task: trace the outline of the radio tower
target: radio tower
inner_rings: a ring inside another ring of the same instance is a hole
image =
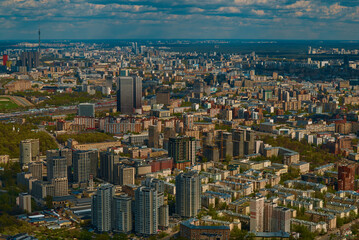
[[[38,51],[40,56],[41,52],[41,47],[40,49],[41,45],[41,40],[40,36],[41,32],[40,33],[40,29],[39,27],[38,34]]]

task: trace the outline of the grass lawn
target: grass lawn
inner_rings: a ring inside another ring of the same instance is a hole
[[[19,107],[18,105],[11,100],[9,99],[11,98],[4,97],[0,97],[0,111],[11,109],[15,109]]]

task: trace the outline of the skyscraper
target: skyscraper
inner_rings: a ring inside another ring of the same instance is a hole
[[[140,234],[149,235],[157,234],[158,226],[158,207],[157,192],[155,189],[143,186],[141,186],[136,190],[135,195],[135,231]]]
[[[100,232],[107,232],[112,230],[112,200],[114,196],[115,192],[115,187],[111,184],[104,184],[100,186],[96,192],[97,193],[92,196],[92,218],[91,218],[93,226]]]
[[[123,77],[119,77],[118,83],[117,100],[117,111],[118,111],[124,114],[131,114],[133,113],[135,109],[141,109],[142,107],[142,78],[141,78],[137,76],[125,76]]]
[[[125,195],[116,196],[113,198],[112,213],[113,213],[112,218],[113,218],[112,225],[113,231],[118,232],[128,233],[132,231],[132,198],[124,194]]]
[[[175,181],[176,189],[176,213],[182,217],[195,217],[198,213],[201,207],[201,181],[199,176],[196,171],[189,171],[191,172],[183,173],[179,174],[176,178],[176,183]]]
[[[48,172],[47,173],[48,177],[48,181],[51,181],[52,179],[59,178],[67,178],[67,159],[64,157],[51,157],[51,158],[47,160],[47,168]]]

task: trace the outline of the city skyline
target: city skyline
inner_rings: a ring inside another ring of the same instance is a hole
[[[15,1],[7,0],[0,3],[0,16],[1,21],[0,40],[37,40],[37,30],[41,27],[42,39],[259,39],[348,40],[359,40],[359,33],[353,30],[359,28],[359,1],[317,1],[263,0],[248,1],[244,0],[225,1],[221,0],[210,0],[202,2],[187,0],[183,2],[175,1],[131,1],[113,0],[104,2],[93,0],[47,0],[37,1],[29,0]]]

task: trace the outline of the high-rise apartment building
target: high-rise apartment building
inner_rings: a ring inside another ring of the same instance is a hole
[[[259,232],[264,232],[264,197],[256,197],[250,200],[250,231]]]
[[[135,109],[141,109],[142,107],[142,78],[141,78],[137,76],[122,76],[124,77],[119,77],[118,83],[117,100],[117,111],[118,111],[124,114],[131,114],[133,113]]]
[[[136,172],[134,167],[127,166],[119,163],[116,163],[114,167],[114,183],[118,185],[128,185],[135,184],[135,172]]]
[[[32,68],[36,68],[38,67],[40,62],[39,61],[39,52],[35,51],[24,51],[26,52],[22,52],[21,55],[20,60],[21,58],[21,66],[24,66],[28,68],[28,69]]]
[[[32,177],[38,180],[42,180],[43,178],[43,163],[41,162],[31,162],[28,167],[29,172],[32,174]]]
[[[113,198],[112,209],[112,214],[113,212],[112,219],[112,225],[113,231],[117,232],[128,233],[132,231],[132,198],[126,195],[119,195],[121,196],[116,196]]]
[[[159,148],[159,143],[160,131],[158,126],[156,125],[153,125],[149,126],[149,134],[148,147],[153,148]]]
[[[290,209],[284,207],[276,206],[278,204],[270,201],[266,201],[264,197],[261,196],[251,199],[250,204],[250,231],[255,232],[290,232],[290,222],[292,214]]]
[[[111,184],[104,184],[100,186],[96,192],[92,197],[92,218],[91,218],[93,226],[100,232],[108,232],[112,230],[112,201],[115,194],[115,189],[113,185]]]
[[[168,152],[169,156],[173,158],[176,168],[184,169],[186,167],[191,165],[195,163],[196,142],[194,137],[176,137],[174,138],[170,138],[169,141]]]
[[[201,207],[201,181],[199,175],[196,171],[189,171],[191,172],[182,173],[177,176],[175,184],[176,186],[176,213],[183,217],[195,217],[198,213]]]
[[[30,213],[32,212],[31,203],[31,195],[27,193],[20,193],[19,196],[19,207],[23,210]]]
[[[48,181],[51,181],[52,179],[59,178],[67,178],[67,159],[64,157],[58,156],[60,157],[52,157],[48,159],[47,160],[47,169]]]
[[[155,189],[143,186],[140,186],[135,192],[135,232],[141,234],[146,235],[150,235],[157,234],[158,226],[158,207],[157,192]]]
[[[78,105],[78,116],[89,117],[95,117],[95,104],[93,103],[82,103]]]
[[[111,183],[114,183],[114,168],[115,164],[119,162],[119,156],[114,153],[115,152],[111,152],[105,151],[107,152],[100,152],[100,177],[105,180]]]
[[[97,176],[98,160],[98,154],[97,150],[80,150],[78,151],[73,152],[73,162],[74,174],[73,172],[74,178],[74,182],[79,183],[83,183],[88,182],[89,179],[91,174],[94,178]]]
[[[219,158],[222,161],[226,160],[227,157],[232,157],[233,155],[233,147],[232,134],[228,132],[223,131],[219,131],[216,140],[216,144],[218,148]]]
[[[53,184],[54,190],[54,195],[52,195],[56,197],[67,196],[68,194],[68,180],[67,176],[65,177],[61,177],[53,178],[51,181],[52,186]]]
[[[20,142],[20,163],[21,165],[25,165],[31,162],[32,161],[38,161],[39,159],[40,154],[39,139],[28,139]]]
[[[355,171],[355,165],[342,165],[338,167],[338,190],[354,190]]]
[[[233,131],[233,157],[241,157],[255,153],[255,134],[253,131],[245,130],[240,130],[242,129]]]

